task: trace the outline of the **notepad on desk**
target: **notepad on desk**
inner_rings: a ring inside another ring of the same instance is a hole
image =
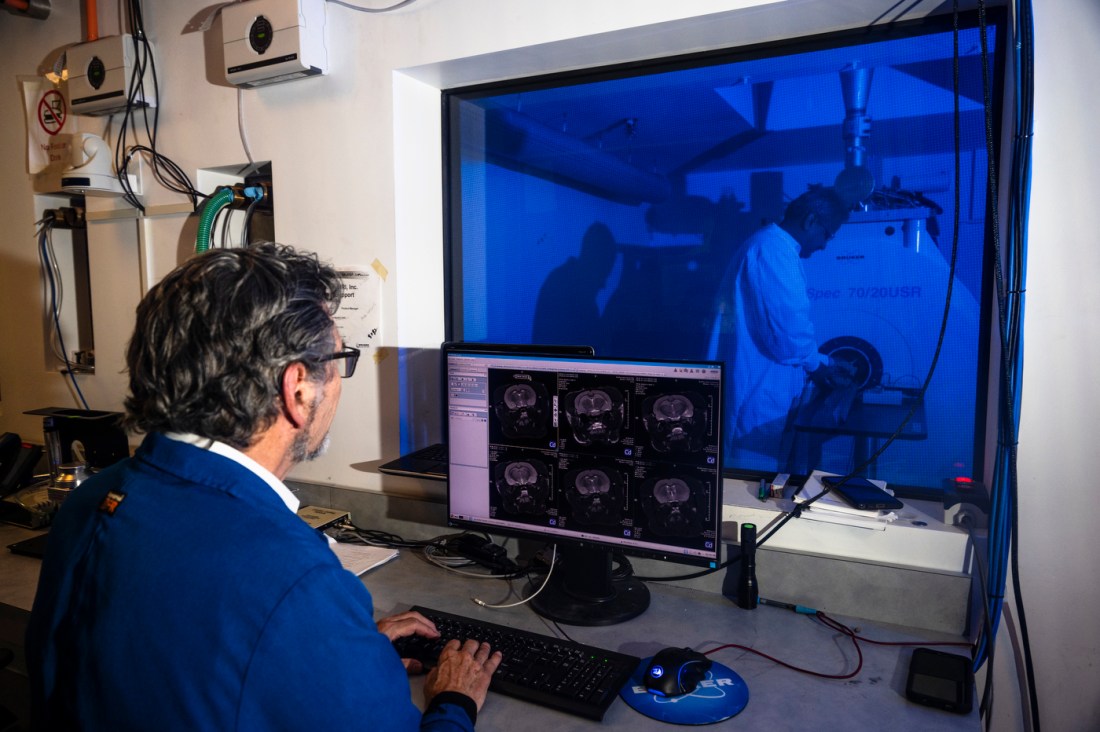
[[[862,510],[854,508],[835,495],[828,493],[815,500],[823,491],[822,478],[833,474],[820,471],[813,471],[800,492],[794,498],[795,503],[804,504],[813,501],[802,514],[802,518],[884,531],[886,526],[899,518],[895,512],[886,510]],[[870,480],[888,493],[893,494],[884,481]]]
[[[357,576],[361,575],[372,569],[388,562],[397,557],[399,553],[397,549],[367,545],[342,542],[329,543],[333,551],[339,559],[343,567]]]

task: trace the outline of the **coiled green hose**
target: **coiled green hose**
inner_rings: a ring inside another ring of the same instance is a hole
[[[208,200],[201,216],[195,246],[195,253],[201,253],[207,251],[210,245],[211,230],[215,219],[220,210],[234,201],[234,191],[227,187],[219,190]]]

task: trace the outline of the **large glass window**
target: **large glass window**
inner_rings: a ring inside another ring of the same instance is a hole
[[[1000,110],[1004,20],[998,13],[987,28],[988,88],[983,89],[982,45],[976,16],[963,16],[956,42],[950,17],[679,58],[449,90],[444,93],[448,338],[492,342],[587,344],[605,356],[726,360],[727,367],[725,468],[746,475],[858,470],[900,488],[939,490],[958,478],[983,479],[992,268],[988,214],[986,102]],[[836,199],[849,211],[846,220],[830,213]],[[939,362],[926,390],[922,389],[936,353]]]

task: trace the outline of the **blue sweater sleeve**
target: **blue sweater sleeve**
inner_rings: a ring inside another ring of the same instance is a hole
[[[423,730],[469,732],[474,724],[458,705],[445,704],[424,717],[412,702],[406,671],[390,641],[375,627],[371,597],[357,578],[336,565],[314,568],[290,589],[274,609],[257,644],[242,690],[237,729],[353,729],[363,726],[374,732]]]

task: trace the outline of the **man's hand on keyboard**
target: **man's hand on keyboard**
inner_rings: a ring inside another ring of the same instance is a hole
[[[439,638],[440,634],[433,623],[416,611],[409,611],[378,620],[377,624],[378,630],[392,642],[400,638],[416,635],[431,639]],[[425,669],[420,660],[408,658],[401,658],[408,673],[413,674],[422,673]]]
[[[425,702],[429,704],[434,696],[445,691],[454,691],[464,694],[474,700],[479,711],[484,703],[491,679],[502,659],[501,652],[492,652],[488,644],[470,640],[461,643],[457,640],[450,640],[440,654],[437,666],[429,673],[424,685]]]

